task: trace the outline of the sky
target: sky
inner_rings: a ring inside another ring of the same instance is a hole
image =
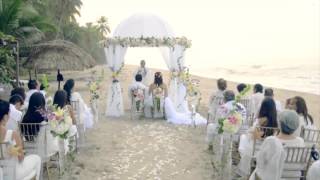
[[[252,65],[297,65],[304,64],[320,66],[320,0],[111,0],[82,0],[81,17],[78,18],[78,22],[83,25],[87,22],[95,21],[101,16],[106,16],[110,22],[111,29],[115,29],[120,22],[125,19],[136,13],[152,13],[164,19],[172,28],[177,36],[185,36],[192,41],[192,47],[187,50],[186,59],[186,65],[196,68],[212,67],[217,66]],[[165,68],[165,63],[158,49],[154,48],[130,48],[126,54],[125,59],[127,64],[137,64],[142,59],[146,59],[148,64],[152,67],[156,67]]]

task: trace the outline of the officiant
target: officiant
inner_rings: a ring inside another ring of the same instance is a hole
[[[140,66],[138,68],[135,72],[133,77],[134,77],[138,74],[140,74],[142,77],[142,83],[146,86],[148,87],[151,83],[152,75],[151,69],[150,71],[147,67],[146,69],[146,62],[145,60],[141,60],[140,62]]]

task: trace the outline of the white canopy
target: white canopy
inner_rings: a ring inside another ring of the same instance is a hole
[[[117,26],[113,33],[113,37],[117,39],[116,42],[120,39],[126,41],[131,38],[158,38],[167,42],[164,38],[175,39],[174,34],[170,26],[160,18],[151,14],[136,14],[126,19]],[[116,77],[119,73],[124,62],[124,57],[128,46],[122,45],[127,43],[121,44],[112,44],[105,47],[106,58],[108,66],[113,72],[113,82],[109,89],[107,101],[107,106],[106,115],[111,116],[118,117],[124,114],[122,96],[120,83]],[[162,52],[163,56],[170,71],[174,71],[178,72],[183,70],[184,64],[184,54],[186,47],[180,43],[171,44],[174,40],[167,44],[170,44],[166,47],[159,47]],[[180,77],[175,77],[171,79],[169,90],[169,95],[173,102],[177,110],[181,112],[186,111],[186,105],[185,96],[186,92],[181,93],[181,89],[187,89],[182,87],[184,84],[177,80]],[[142,42],[147,43],[144,39]],[[111,38],[110,41],[115,40]]]

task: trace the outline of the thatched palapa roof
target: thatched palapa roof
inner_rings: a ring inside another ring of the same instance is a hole
[[[92,56],[71,42],[62,40],[56,40],[34,45],[31,48],[31,53],[24,65],[30,68],[36,68],[40,71],[53,71],[58,69],[65,70],[82,70],[93,67],[96,63]]]

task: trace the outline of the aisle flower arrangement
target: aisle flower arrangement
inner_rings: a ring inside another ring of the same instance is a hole
[[[54,105],[50,105],[52,106],[48,106],[46,110],[39,110],[43,117],[48,120],[48,123],[50,127],[50,131],[51,133],[54,137],[58,137],[62,139],[67,139],[68,135],[72,120],[69,114],[65,112],[65,110],[58,107]]]
[[[225,132],[226,133],[233,134],[238,132],[242,124],[243,119],[239,108],[240,108],[237,104],[239,103],[240,99],[248,93],[251,88],[250,85],[247,85],[245,89],[238,95],[237,95],[233,104],[232,110],[230,111],[227,109],[223,109],[223,105],[220,110],[223,115],[222,117],[218,119],[218,133],[221,134]]]

